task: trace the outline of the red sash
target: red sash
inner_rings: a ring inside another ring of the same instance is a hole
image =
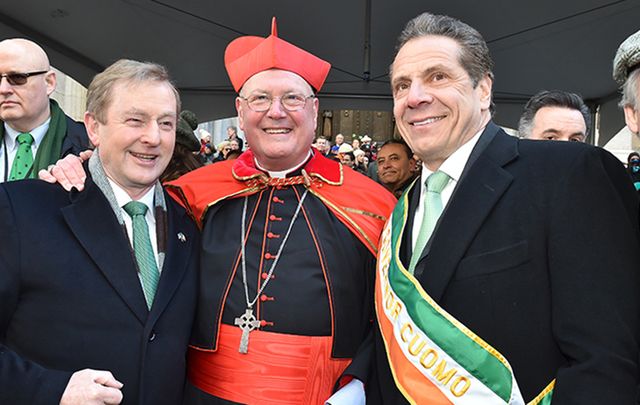
[[[220,335],[217,352],[205,351],[190,347],[188,357],[188,375],[190,382],[201,390],[219,398],[231,401],[249,404],[323,404],[331,395],[336,382],[352,359],[331,359],[332,338],[328,336],[300,336],[255,330],[250,333],[248,354],[241,354],[238,350],[242,331],[237,327],[222,324],[220,328]]]

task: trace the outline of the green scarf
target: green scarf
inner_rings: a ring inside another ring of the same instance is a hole
[[[32,168],[26,178],[36,178],[38,171],[42,169],[46,169],[50,164],[54,164],[61,156],[62,146],[67,130],[66,116],[55,100],[50,99],[50,121],[48,130],[38,147]],[[5,132],[4,125],[0,125],[0,141],[4,138]]]

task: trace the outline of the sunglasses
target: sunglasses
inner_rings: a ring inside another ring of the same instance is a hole
[[[29,77],[44,74],[48,72],[49,70],[41,71],[22,73],[12,73],[0,74],[0,83],[2,78],[6,78],[9,84],[13,86],[18,86],[23,85],[27,83]]]

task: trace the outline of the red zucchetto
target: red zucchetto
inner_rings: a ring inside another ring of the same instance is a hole
[[[260,72],[271,69],[279,69],[293,72],[305,79],[316,91],[320,90],[328,74],[331,67],[329,63],[294,45],[277,37],[276,18],[273,16],[271,34],[268,38],[252,36],[246,36],[235,39],[227,47],[225,53],[225,66],[235,91],[238,92],[245,82],[254,75]]]

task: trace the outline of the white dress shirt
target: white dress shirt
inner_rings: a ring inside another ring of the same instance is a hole
[[[446,207],[467,163],[472,151],[484,130],[484,126],[476,135],[458,149],[444,161],[438,170],[444,172],[451,178],[442,191],[441,194],[443,212]],[[415,247],[420,231],[420,225],[422,222],[424,214],[424,203],[426,191],[426,179],[434,172],[427,168],[425,164],[423,163],[420,181],[420,199],[414,215],[412,234],[412,252]]]
[[[0,174],[0,182],[4,182],[9,177],[15,156],[17,152],[19,145],[17,141],[17,137],[21,133],[12,128],[5,122],[4,127],[5,132],[3,142],[0,146]],[[34,158],[35,158],[38,148],[47,132],[50,124],[50,117],[43,124],[29,132],[34,139],[32,146],[32,153]],[[5,173],[5,165],[7,169]]]
[[[158,261],[158,250],[156,224],[154,205],[154,195],[155,187],[153,187],[137,201],[145,204],[148,208],[145,217],[149,230],[149,234],[158,270],[161,271]],[[133,199],[118,185],[110,179],[108,179],[119,207],[121,207],[121,214],[123,218],[131,246],[133,250],[133,237],[132,220],[128,213],[122,208]]]

